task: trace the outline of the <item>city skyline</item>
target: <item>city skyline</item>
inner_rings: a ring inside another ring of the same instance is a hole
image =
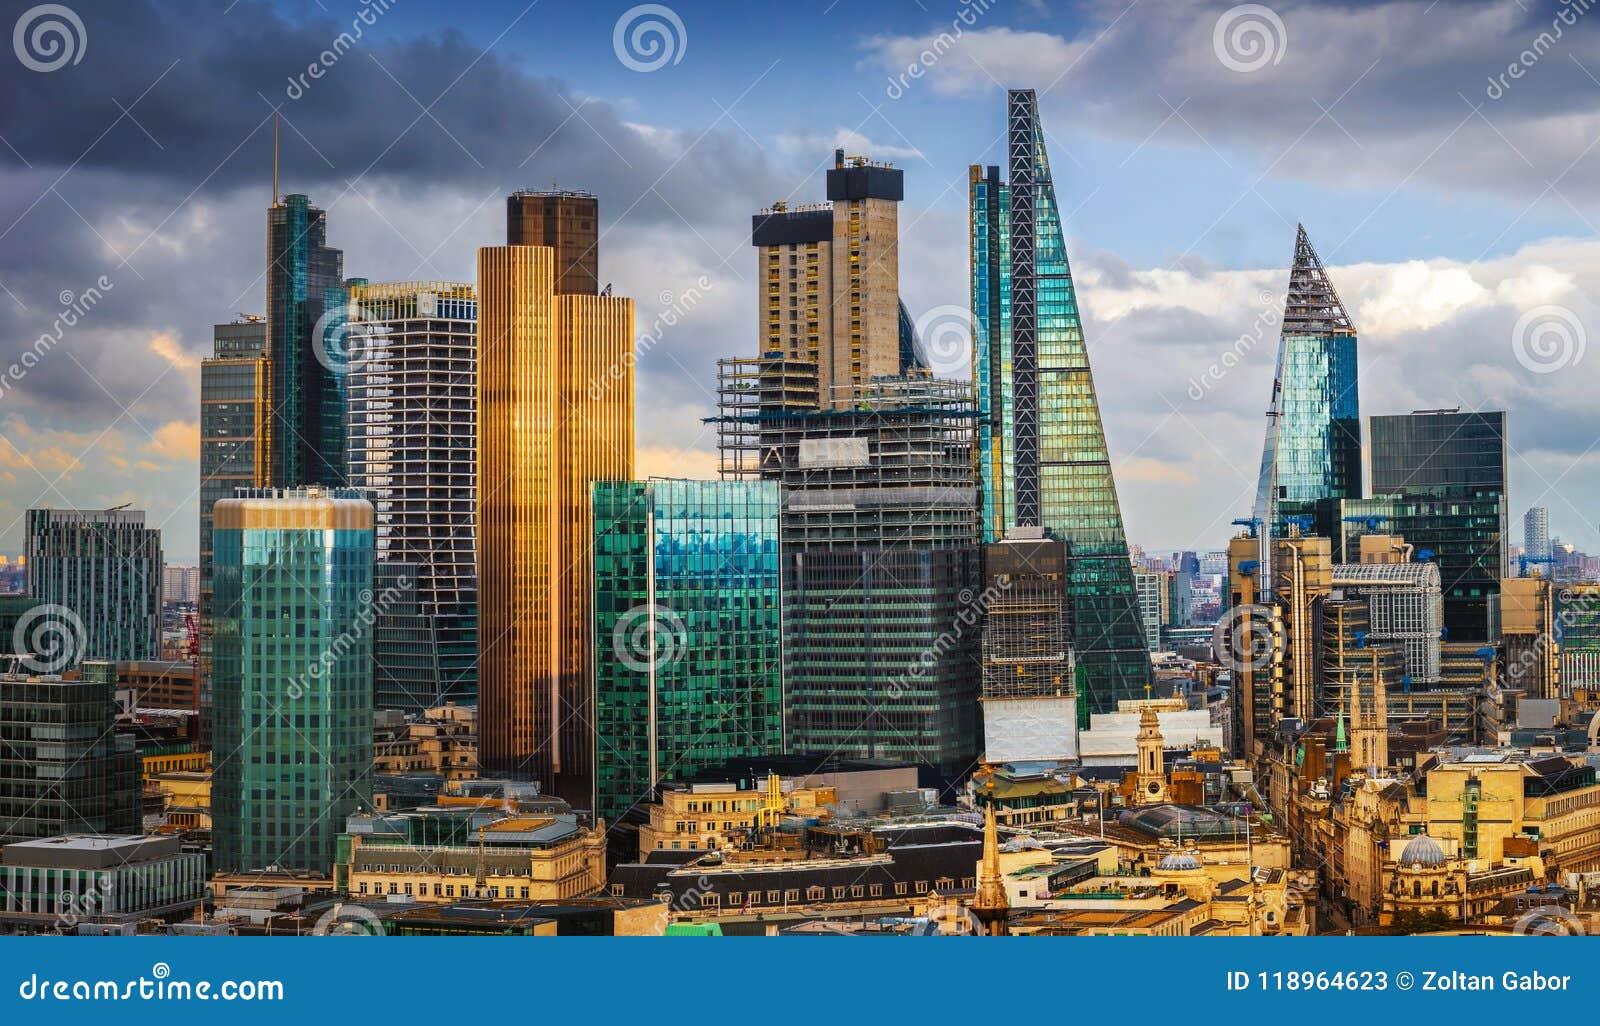
[[[328,210],[328,246],[345,252],[345,274],[377,281],[471,279],[476,247],[497,238],[504,194],[551,182],[597,193],[615,291],[641,297],[638,326],[654,343],[639,361],[639,422],[660,426],[639,447],[638,474],[710,475],[715,441],[704,429],[716,357],[752,354],[758,336],[745,217],[776,199],[817,197],[835,147],[904,169],[902,296],[946,374],[965,377],[965,165],[1005,162],[993,109],[1004,93],[979,67],[1037,86],[1128,536],[1150,548],[1220,549],[1230,520],[1250,511],[1262,406],[1282,302],[1285,224],[1305,223],[1362,334],[1365,415],[1447,407],[1508,410],[1512,510],[1547,505],[1563,539],[1594,550],[1598,424],[1583,401],[1581,349],[1600,272],[1587,149],[1555,140],[1545,121],[1593,117],[1600,98],[1595,40],[1571,33],[1508,89],[1492,77],[1549,18],[1502,3],[1452,9],[1453,40],[1438,54],[1402,53],[1376,36],[1382,20],[1421,31],[1433,16],[1387,4],[1339,11],[1280,4],[1274,61],[1240,71],[1211,50],[1225,6],[1185,11],[1162,26],[1148,10],[964,4],[951,11],[890,15],[838,7],[751,54],[731,42],[757,32],[761,15],[681,3],[682,56],[646,73],[627,66],[595,19],[486,3],[452,15],[445,44],[431,4],[394,5],[330,68],[303,83],[289,58],[302,45],[311,61],[346,25],[259,3],[229,12],[135,4],[79,5],[89,39],[150,39],[113,68],[92,58],[46,76],[7,61],[0,80],[82,113],[49,131],[13,112],[0,117],[0,171],[7,179],[0,228],[38,241],[34,253],[8,247],[0,266],[0,324],[18,355],[68,308],[89,305],[22,381],[8,374],[3,434],[0,550],[21,551],[21,512],[30,505],[148,508],[173,560],[195,559],[198,363],[211,349],[211,327],[240,311],[265,314],[260,207],[270,194],[272,108],[284,115],[279,189]],[[259,37],[274,56],[223,89],[196,54],[240,52]],[[210,92],[229,116],[180,133],[173,119],[189,93]],[[1154,55],[1151,82],[1119,86],[1114,58],[1136,39]],[[522,122],[480,110],[489,73],[509,75]],[[1527,348],[1542,325],[1569,334],[1566,355]],[[1386,108],[1398,74],[1406,75],[1409,135]],[[948,33],[924,67],[916,42]],[[571,30],[572,47],[550,47],[542,33]],[[1460,369],[1445,380],[1434,372],[1444,351]],[[838,79],[811,89],[815,61]],[[694,309],[661,321],[694,288]],[[803,72],[809,103],[787,102]],[[1336,144],[1360,161],[1323,160]],[[359,133],[334,130],[358,109]]]

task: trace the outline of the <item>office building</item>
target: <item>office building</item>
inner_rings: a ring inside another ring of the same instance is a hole
[[[1557,619],[1560,629],[1560,677],[1563,690],[1570,693],[1572,689],[1600,690],[1600,584],[1564,585],[1556,594],[1558,605]]]
[[[141,793],[138,756],[131,736],[116,733],[116,682],[112,679],[63,678],[59,675],[8,674],[0,677],[0,843],[21,839],[55,837],[67,834],[138,834],[141,829]]]
[[[1091,712],[1115,709],[1118,699],[1142,696],[1151,679],[1148,643],[1140,615],[1127,542],[1064,241],[1064,231],[1034,90],[1012,90],[1007,93],[1008,184],[1001,181],[999,167],[969,169],[972,300],[974,323],[973,379],[977,390],[979,467],[983,508],[983,540],[991,543],[1017,527],[1038,527],[1067,544],[1075,655],[1086,674],[1086,701]]]
[[[652,796],[662,779],[688,779],[704,768],[735,758],[783,754],[779,486],[773,481],[700,481],[655,479],[635,482],[598,482],[594,487],[594,622],[597,815],[612,821]]]
[[[1152,653],[1161,649],[1160,631],[1168,621],[1170,605],[1170,572],[1135,568],[1133,572],[1141,619],[1145,634],[1147,647]]]
[[[554,250],[554,290],[557,295],[598,295],[600,291],[598,261],[599,219],[597,197],[589,193],[567,190],[538,191],[520,190],[507,198],[507,244],[514,246],[540,246]]]
[[[909,314],[899,299],[898,210],[904,191],[902,170],[839,150],[826,176],[827,203],[793,207],[781,202],[752,217],[752,243],[758,250],[758,318],[761,356],[779,356],[816,365],[824,407],[847,407],[874,378],[898,376],[926,368]]]
[[[1314,515],[1318,501],[1361,498],[1363,483],[1357,359],[1358,337],[1354,326],[1302,224],[1298,228],[1287,293],[1254,513],[1261,524],[1262,564],[1270,569],[1264,581],[1270,594],[1273,539],[1287,536],[1292,519]]]
[[[200,581],[198,605],[201,737],[209,740],[211,723],[210,672],[212,629],[213,509],[218,500],[232,496],[237,488],[266,488],[271,468],[271,367],[267,355],[267,326],[264,316],[242,315],[237,321],[213,327],[214,355],[201,363],[199,522]]]
[[[1070,646],[1071,629],[1067,587],[1067,561],[1064,543],[1045,537],[1040,529],[1019,528],[1006,538],[983,547],[984,575],[980,697],[985,761],[990,764],[1075,759],[1078,755],[1078,697],[1075,667]]]
[[[180,605],[193,605],[198,601],[199,589],[199,566],[169,565],[164,566],[162,575],[164,603]]]
[[[1559,699],[1563,693],[1561,645],[1562,626],[1558,619],[1561,604],[1556,590],[1547,577],[1509,578],[1503,584],[1502,596],[1503,636],[1503,684],[1533,699]]]
[[[1547,559],[1553,555],[1549,528],[1549,515],[1547,507],[1532,507],[1525,512],[1523,520],[1523,553],[1530,561]]]
[[[416,676],[398,668],[378,685],[379,706],[415,712],[450,701],[471,701],[476,697],[477,627],[475,543],[476,491],[476,357],[477,293],[471,283],[403,282],[352,285],[347,340],[352,357],[347,370],[349,485],[370,495],[375,507],[377,561],[409,566],[408,589],[422,623],[410,626],[429,643]]]
[[[343,277],[343,252],[326,246],[327,212],[310,204],[306,195],[276,196],[267,216],[266,327],[270,402],[268,406],[269,484],[280,487],[311,485],[338,486],[345,482],[345,377],[348,361],[343,334],[348,293]]]
[[[977,753],[978,626],[983,611],[975,598],[982,571],[971,444],[973,416],[970,389],[963,383],[923,377],[878,379],[861,395],[856,409],[825,408],[813,364],[779,357],[720,361],[718,434],[723,477],[771,480],[782,486],[781,543],[783,559],[785,731],[788,751],[801,755],[896,759],[920,764],[952,776],[963,772]]]
[[[1506,415],[1503,411],[1463,412],[1442,410],[1371,418],[1371,498],[1326,503],[1317,513],[1319,529],[1335,539],[1341,562],[1356,562],[1351,551],[1363,534],[1401,535],[1417,554],[1439,565],[1447,642],[1487,644],[1499,636],[1499,583],[1509,575],[1506,552],[1507,522],[1506,499],[1507,478]]]
[[[555,291],[556,250],[543,246],[510,245],[480,249],[478,266],[479,318],[477,438],[480,752],[485,771],[512,777],[531,777],[580,808],[591,807],[593,787],[591,484],[600,481],[633,478],[633,303],[627,298]]]
[[[26,513],[28,590],[36,605],[29,623],[29,638],[46,641],[55,646],[49,653],[35,649],[31,670],[57,673],[83,659],[120,661],[154,659],[161,656],[162,570],[164,566],[160,530],[145,526],[145,512],[121,507],[104,510],[30,509]]]
[[[355,490],[263,489],[220,501],[214,509],[216,627],[213,656],[216,759],[213,792],[215,866],[226,873],[274,867],[321,874],[332,871],[335,841],[349,815],[370,804],[373,760],[372,608],[374,604],[374,518],[371,504]]]
[[[79,833],[7,844],[0,856],[0,921],[18,927],[65,928],[127,926],[130,930],[142,920],[180,914],[188,916],[203,905],[206,895],[205,854],[184,850],[179,836],[140,836],[136,830],[130,834],[95,834]]]

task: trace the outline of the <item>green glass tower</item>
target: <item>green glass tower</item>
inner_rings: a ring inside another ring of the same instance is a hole
[[[594,483],[594,619],[597,815],[614,820],[648,795],[661,780],[685,780],[704,767],[737,758],[780,754],[783,750],[778,483],[770,481],[656,480]]]
[[[215,759],[213,799],[215,865],[224,872],[279,867],[325,874],[332,870],[335,841],[348,816],[371,801],[373,697],[372,624],[385,599],[374,595],[374,517],[372,505],[356,491],[310,489],[244,490],[214,506],[214,575],[213,694],[215,714]]]
[[[1303,227],[1299,225],[1286,300],[1254,514],[1261,522],[1262,582],[1268,581],[1272,538],[1285,536],[1290,518],[1315,516],[1318,501],[1361,498],[1362,462],[1357,363],[1357,333]]]
[[[1119,699],[1143,697],[1151,672],[1126,539],[1064,241],[1064,235],[1034,90],[1010,90],[1007,94],[1009,183],[1001,182],[998,168],[972,168],[969,178],[974,328],[974,379],[978,390],[980,470],[984,503],[984,541],[994,542],[1016,527],[1038,527],[1067,544],[1074,648],[1087,685],[1086,708],[1092,712],[1111,711]]]

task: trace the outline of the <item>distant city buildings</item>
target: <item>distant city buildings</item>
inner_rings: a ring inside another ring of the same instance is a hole
[[[146,526],[144,512],[120,507],[106,510],[31,509],[26,514],[28,591],[35,605],[29,628],[32,638],[45,640],[54,647],[46,654],[36,649],[35,670],[57,673],[83,659],[118,661],[156,659],[161,655],[162,570],[164,565],[159,529]]]
[[[1548,558],[1552,555],[1549,516],[1547,507],[1532,507],[1525,512],[1523,519],[1523,541],[1524,554],[1531,560]]]
[[[164,603],[187,605],[195,604],[199,598],[200,570],[199,566],[164,565],[162,576]]]
[[[213,654],[215,764],[213,798],[215,866],[226,873],[282,867],[325,875],[333,864],[335,840],[348,816],[371,803],[373,724],[371,617],[386,597],[374,593],[374,519],[372,506],[358,491],[311,489],[267,489],[220,501],[214,509],[216,631]]]

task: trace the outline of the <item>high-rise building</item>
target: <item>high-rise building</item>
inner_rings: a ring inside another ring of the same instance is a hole
[[[1071,631],[1065,546],[1058,540],[1046,538],[1040,528],[1019,528],[1009,537],[984,546],[984,611],[981,648],[982,681],[981,702],[985,763],[1071,760],[1078,757],[1078,698],[1075,667],[1070,646]]]
[[[405,282],[352,285],[348,331],[348,442],[350,486],[364,491],[374,500],[377,560],[409,564],[414,581],[410,587],[431,650],[419,680],[397,667],[378,688],[379,707],[417,712],[452,701],[473,701],[477,692],[477,623],[475,544],[476,490],[476,362],[477,292],[471,283]]]
[[[1444,625],[1447,641],[1482,645],[1499,635],[1499,595],[1501,580],[1508,576],[1506,491],[1507,485],[1506,414],[1502,411],[1463,412],[1442,410],[1370,418],[1371,498],[1325,504],[1317,513],[1319,529],[1336,540],[1336,558],[1355,563],[1354,541],[1367,533],[1398,535],[1439,567],[1444,604]]]
[[[347,363],[343,323],[348,291],[343,279],[343,253],[326,245],[326,213],[302,194],[276,197],[267,217],[266,323],[270,405],[267,437],[270,445],[268,479],[273,486],[339,485],[345,482],[345,376]]]
[[[62,659],[50,659],[52,672],[66,669],[81,659],[120,661],[158,659],[161,655],[162,575],[163,561],[160,530],[146,526],[144,511],[118,508],[103,510],[30,509],[26,514],[28,590],[35,602],[39,623],[30,629],[57,637],[76,651],[61,650]],[[72,624],[69,611],[80,623]]]
[[[349,815],[370,804],[373,763],[372,610],[385,600],[374,593],[374,521],[372,505],[355,490],[307,488],[245,491],[214,506],[214,602],[213,695],[215,711],[213,801],[215,864],[223,872],[277,867],[323,874],[332,872],[335,841]]]
[[[197,603],[199,593],[199,566],[168,564],[163,567],[162,577],[163,587],[163,602],[184,605]]]
[[[480,249],[478,266],[479,320],[477,432],[480,758],[486,773],[532,778],[580,808],[592,808],[593,789],[591,483],[633,478],[633,303],[629,299],[607,295],[561,294],[555,290],[556,251],[548,247],[510,245]]]
[[[208,742],[211,735],[211,703],[210,672],[213,625],[212,579],[213,561],[212,542],[213,510],[217,501],[232,496],[237,488],[261,488],[267,486],[271,467],[271,367],[267,355],[267,325],[264,317],[245,315],[233,322],[213,327],[214,355],[201,363],[199,523],[199,583],[198,616],[199,638],[200,738]]]
[[[778,484],[771,481],[654,480],[598,483],[594,486],[594,616],[597,815],[614,821],[636,804],[648,801],[662,780],[690,780],[701,770],[737,758],[782,755],[783,737]]]
[[[42,676],[19,674],[0,676],[0,842],[75,834],[140,834],[143,801],[138,756],[132,737],[115,732],[117,710],[115,677],[109,675],[67,680],[56,674]]]
[[[1287,536],[1290,519],[1314,515],[1317,501],[1360,498],[1362,494],[1361,444],[1357,357],[1358,335],[1302,224],[1298,228],[1287,293],[1254,513],[1261,522],[1262,564],[1270,567],[1274,538]],[[1262,579],[1270,587],[1270,573]]]
[[[1572,584],[1563,586],[1557,593],[1558,609],[1557,620],[1560,630],[1560,678],[1563,689],[1568,692],[1575,688],[1600,691],[1600,584]]]
[[[1017,527],[1039,527],[1067,544],[1075,655],[1085,672],[1089,712],[1113,712],[1119,700],[1144,696],[1152,671],[1121,514],[1065,245],[1064,233],[1034,90],[1011,90],[1007,94],[1009,183],[1002,183],[998,167],[970,168],[972,300],[974,323],[973,374],[977,395],[984,541],[994,541]]]
[[[1168,619],[1170,596],[1169,582],[1172,575],[1165,571],[1139,569],[1133,570],[1141,619],[1148,649],[1153,652],[1161,650],[1160,630]]]
[[[891,377],[926,368],[909,314],[899,300],[898,206],[903,198],[903,171],[839,151],[826,175],[827,203],[792,208],[781,202],[752,217],[752,243],[758,250],[758,314],[762,356],[776,355],[817,365],[823,406],[848,406],[876,377]]]
[[[1547,507],[1532,507],[1525,512],[1523,520],[1524,555],[1530,559],[1543,559],[1552,556],[1549,528],[1549,515]]]
[[[978,747],[976,716],[980,564],[976,494],[971,449],[973,410],[966,383],[924,377],[879,379],[862,393],[857,409],[825,408],[818,392],[815,364],[778,357],[719,362],[719,438],[723,477],[774,480],[785,489],[781,524],[784,576],[784,670],[787,747],[793,754],[898,759],[922,764],[953,778],[968,769]]]
[[[575,191],[541,191],[521,190],[507,197],[507,244],[514,246],[541,246],[553,249],[555,264],[555,293],[559,295],[575,294],[594,295],[599,294],[598,247],[599,231],[598,198],[591,194]]]
[[[1562,625],[1557,618],[1562,603],[1550,580],[1542,577],[1510,578],[1503,583],[1503,638],[1504,686],[1522,691],[1530,699],[1559,699],[1563,692],[1561,647]]]

